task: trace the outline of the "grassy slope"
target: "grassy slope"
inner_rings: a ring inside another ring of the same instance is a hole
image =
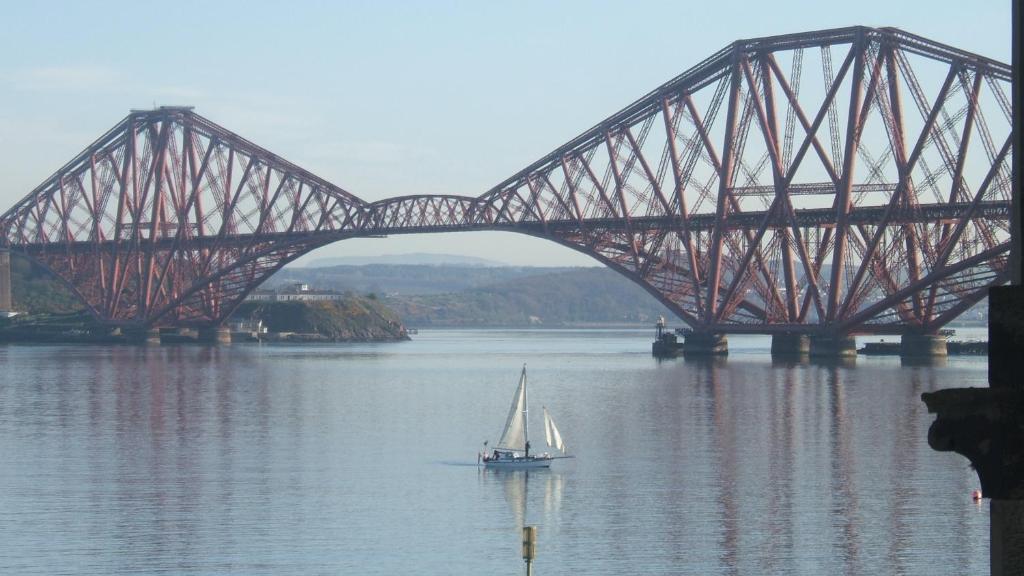
[[[82,311],[86,308],[69,289],[43,269],[12,252],[11,263],[12,301],[13,309],[31,314],[51,313],[62,314]]]
[[[273,332],[317,333],[331,340],[389,340],[406,339],[405,330],[398,316],[380,301],[372,298],[356,296],[346,296],[344,300],[332,301],[244,302],[232,317],[238,319],[259,319]]]
[[[406,337],[399,317],[382,302],[366,297],[352,296],[338,302],[314,302],[244,303],[235,314],[234,318],[262,317],[271,330],[304,333],[319,333],[332,340],[392,340]],[[45,271],[13,253],[11,276],[14,308],[29,314],[0,322],[0,329],[24,325],[55,331],[72,328],[80,329],[92,326],[92,318],[86,313],[84,305],[62,284]]]

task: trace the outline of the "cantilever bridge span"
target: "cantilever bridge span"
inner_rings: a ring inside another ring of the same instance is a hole
[[[710,333],[933,333],[985,296],[987,288],[1008,280],[1011,153],[1010,66],[894,29],[855,27],[735,42],[479,196],[410,196],[367,202],[190,111],[169,107],[133,112],[0,217],[0,243],[44,266],[65,282],[97,318],[117,327],[218,326],[249,292],[286,263],[318,247],[349,237],[497,229],[543,237],[590,255],[642,285],[694,329]]]

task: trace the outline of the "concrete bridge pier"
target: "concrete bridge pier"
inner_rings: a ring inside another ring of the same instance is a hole
[[[810,338],[807,334],[795,333],[772,334],[771,353],[772,357],[783,358],[797,358],[809,356],[810,350]]]
[[[904,358],[939,358],[948,356],[947,341],[947,337],[939,334],[932,334],[921,333],[917,334],[905,334],[901,336],[900,347],[900,356]]]
[[[204,326],[199,328],[197,340],[202,343],[213,344],[229,344],[232,342],[231,333],[228,327],[221,325],[216,326]]]
[[[728,356],[728,343],[727,336],[721,333],[695,332],[686,333],[682,348],[682,353],[684,357]]]
[[[123,328],[121,332],[125,338],[125,341],[130,344],[147,345],[158,345],[161,343],[160,332],[158,328],[148,327],[132,327],[128,328]]]
[[[9,250],[0,248],[0,312],[7,312],[12,310],[11,271],[11,263]]]
[[[826,359],[849,359],[856,358],[857,352],[855,339],[852,335],[836,334],[822,334],[809,336],[809,355],[812,357]]]

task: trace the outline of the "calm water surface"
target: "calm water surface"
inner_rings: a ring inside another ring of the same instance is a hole
[[[918,396],[923,392],[947,387],[987,385],[985,359],[952,358],[942,366],[903,367],[898,358],[860,358],[854,366],[771,363],[768,339],[733,337],[727,362],[657,361],[649,356],[650,331],[422,331],[413,342],[392,344],[196,347],[0,346],[0,574],[523,574],[519,530],[524,523],[539,526],[535,574],[966,574],[988,572],[988,508],[969,499],[979,482],[964,457],[931,451],[925,439],[931,420]],[[576,457],[540,473],[497,473],[476,468],[476,452],[499,435],[523,361],[529,364],[534,431],[539,431],[540,406],[548,406]]]

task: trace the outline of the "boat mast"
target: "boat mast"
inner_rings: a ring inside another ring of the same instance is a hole
[[[523,392],[523,405],[522,410],[524,431],[525,451],[525,456],[528,457],[529,453],[530,445],[528,437],[528,401],[527,388],[526,365],[525,362],[522,370]]]

